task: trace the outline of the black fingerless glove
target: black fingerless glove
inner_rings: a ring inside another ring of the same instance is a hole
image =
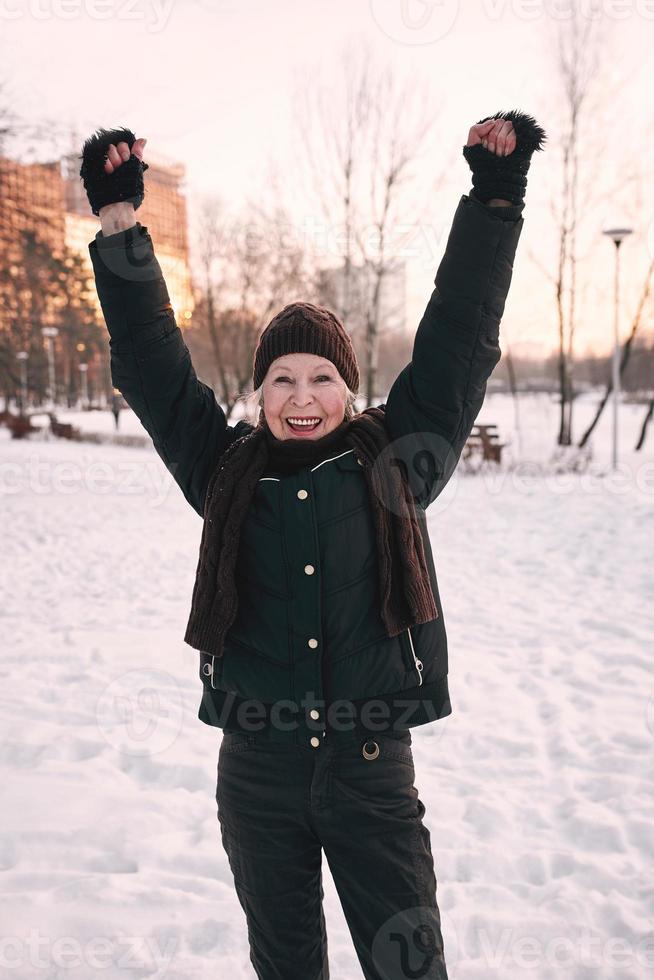
[[[544,130],[536,123],[533,117],[516,110],[511,110],[506,112],[499,112],[478,121],[482,123],[492,119],[504,119],[512,122],[516,138],[516,146],[512,153],[507,156],[499,156],[479,144],[463,147],[463,154],[472,171],[472,182],[476,197],[485,204],[492,198],[509,200],[514,205],[523,204],[532,152],[542,149],[547,137]]]
[[[110,143],[116,145],[120,142],[125,141],[131,150],[136,138],[132,131],[126,128],[112,130],[99,129],[84,143],[81,156],[82,162],[80,174],[93,214],[99,217],[99,209],[107,205],[123,201],[131,202],[135,210],[142,204],[144,193],[143,173],[148,169],[148,164],[141,161],[133,154],[109,175],[104,169]]]

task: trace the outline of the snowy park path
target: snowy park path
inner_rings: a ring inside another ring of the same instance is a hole
[[[202,526],[153,451],[50,441],[12,443],[0,429],[2,474],[1,742],[0,898],[2,977],[79,980],[148,977],[187,980],[214,977],[251,978],[245,923],[220,841],[214,798],[220,732],[197,720],[200,691],[196,653],[183,642]],[[418,788],[430,830],[450,979],[641,980],[654,974],[654,808],[652,794],[654,743],[652,506],[654,478],[651,451],[621,479],[504,472],[497,478],[456,476],[428,512],[450,649],[451,717],[412,730]],[[325,904],[333,980],[356,980],[361,974],[326,862]]]

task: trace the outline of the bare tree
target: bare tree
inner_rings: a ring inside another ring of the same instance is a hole
[[[393,229],[399,217],[398,212],[403,185],[410,176],[410,167],[415,160],[431,126],[431,116],[421,108],[427,104],[418,97],[417,105],[421,110],[416,118],[411,118],[410,109],[416,96],[412,86],[400,83],[390,70],[386,70],[376,80],[372,88],[371,109],[371,131],[370,212],[377,239],[372,255],[366,253],[368,243],[358,230],[357,237],[359,250],[372,274],[372,287],[366,311],[365,352],[364,364],[366,403],[371,405],[376,393],[379,341],[382,328],[381,317],[381,303],[383,288],[392,273],[397,245],[392,240]]]
[[[209,338],[213,356],[213,364],[218,377],[220,395],[225,404],[229,404],[231,400],[231,388],[227,357],[222,345],[222,333],[218,324],[216,296],[218,266],[223,258],[226,250],[224,241],[225,219],[225,209],[218,197],[206,195],[202,201],[202,211],[197,234],[198,254],[202,277],[201,305],[196,310],[194,322],[200,322],[204,324]]]
[[[632,348],[643,319],[643,315],[648,300],[651,294],[654,271],[654,258],[648,268],[642,291],[634,317],[632,321],[630,332],[622,348],[619,365],[619,376],[622,377],[628,364]],[[613,381],[612,375],[606,384],[604,393],[598,405],[595,415],[583,435],[578,444],[580,448],[584,447],[596,426],[610,397],[613,390]],[[645,424],[642,435],[644,439]],[[640,448],[642,442],[636,447]]]
[[[435,121],[427,86],[413,78],[402,81],[392,69],[374,63],[369,47],[356,48],[350,44],[341,54],[341,70],[330,69],[329,81],[322,81],[315,69],[299,79],[295,104],[305,172],[309,171],[328,231],[342,229],[337,250],[339,264],[333,276],[321,277],[331,282],[330,303],[363,351],[365,395],[369,406],[377,395],[379,347],[385,320],[391,319],[383,301],[388,298],[390,280],[397,267],[398,253],[403,244],[398,231],[403,227],[405,238],[414,231],[421,213],[416,201],[409,205],[407,191],[413,170]]]
[[[634,450],[640,451],[645,442],[648,428],[652,418],[654,415],[654,397],[649,401],[646,413],[644,418],[639,436]]]
[[[557,23],[556,46],[554,65],[561,92],[565,116],[561,129],[561,178],[559,206],[554,205],[558,234],[558,257],[554,280],[558,338],[558,369],[560,401],[558,444],[568,446],[572,440],[572,424],[574,352],[574,340],[577,317],[578,262],[577,244],[581,217],[585,212],[580,206],[580,149],[586,138],[584,127],[590,106],[592,83],[598,71],[600,37],[599,33],[600,19],[583,17],[573,4],[570,19]]]
[[[337,302],[333,304],[344,321],[349,320],[354,306],[352,274],[355,227],[359,221],[356,183],[362,158],[366,154],[365,146],[370,113],[370,94],[371,58],[368,48],[356,53],[350,46],[340,56],[329,84],[315,80],[312,65],[311,74],[301,75],[296,83],[295,108],[298,135],[301,143],[301,158],[305,160],[305,173],[311,173],[314,194],[320,205],[329,233],[335,218],[343,227],[343,264],[342,285]]]
[[[559,134],[560,173],[553,190],[550,207],[557,232],[557,254],[555,271],[549,272],[531,249],[529,255],[553,286],[558,337],[558,382],[560,402],[558,445],[572,445],[576,330],[582,314],[584,296],[594,275],[589,253],[600,246],[600,235],[592,235],[586,253],[582,248],[583,232],[594,225],[600,204],[624,194],[638,176],[633,164],[633,148],[613,142],[608,136],[616,102],[623,96],[627,72],[638,70],[636,64],[625,70],[620,61],[621,78],[617,73],[618,60],[607,51],[607,18],[589,15],[573,4],[566,18],[553,21],[552,54],[552,77],[557,84],[557,105],[564,107],[561,122],[550,127],[553,134]],[[602,163],[611,163],[615,177],[605,190],[599,190]],[[550,149],[557,150],[556,135]],[[582,274],[585,267],[589,268],[589,276]],[[609,74],[605,66],[615,69]]]
[[[248,202],[239,214],[228,216],[219,201],[205,198],[199,219],[197,237],[202,284],[193,324],[208,338],[212,357],[212,373],[217,375],[219,397],[228,417],[251,380],[253,355],[260,333],[277,311],[295,299],[303,299],[310,287],[310,278],[303,246],[285,209],[279,203],[268,208],[260,202]]]
[[[520,419],[517,377],[512,349],[507,340],[505,343],[505,358],[508,380],[508,385],[512,398],[512,402],[514,410],[514,422],[517,439],[517,453],[520,455],[522,451],[522,435]]]

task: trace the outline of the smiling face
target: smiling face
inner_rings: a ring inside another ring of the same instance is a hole
[[[268,427],[277,439],[301,438],[314,439],[325,435],[337,427],[344,419],[347,397],[346,383],[332,362],[323,357],[307,353],[294,353],[280,356],[270,364],[262,385],[263,408]],[[305,424],[318,419],[317,425]],[[298,421],[295,427],[290,420]]]

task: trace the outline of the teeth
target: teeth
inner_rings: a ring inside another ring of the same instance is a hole
[[[304,420],[290,418],[286,420],[293,425],[303,425],[310,426],[315,424],[321,421],[320,419]]]

